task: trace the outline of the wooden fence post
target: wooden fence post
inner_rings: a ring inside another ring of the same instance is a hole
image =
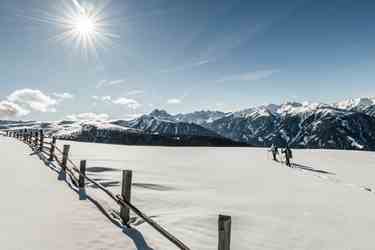
[[[122,173],[122,190],[121,194],[124,200],[130,202],[131,200],[131,195],[132,175],[132,171],[130,170],[124,170]],[[121,207],[120,216],[122,220],[125,224],[129,222],[130,218],[130,212],[128,207],[125,207],[123,206]]]
[[[32,147],[33,139],[33,133],[34,132],[30,131],[29,138],[29,143]]]
[[[84,188],[85,186],[85,180],[84,176],[86,175],[86,160],[81,160],[80,165],[80,172],[81,174],[79,176],[79,188]]]
[[[44,143],[44,135],[43,130],[40,130],[40,151],[44,150],[43,149]]]
[[[37,147],[38,145],[38,139],[39,135],[38,132],[35,132],[34,146]]]
[[[218,250],[230,250],[231,232],[231,217],[229,216],[223,215],[219,215],[218,225],[219,235]]]
[[[70,145],[64,145],[63,150],[62,166],[62,168],[65,172],[67,166],[67,162],[70,148]]]
[[[54,160],[55,145],[56,143],[56,137],[53,137],[52,140],[50,151],[49,159],[47,160],[52,161]]]

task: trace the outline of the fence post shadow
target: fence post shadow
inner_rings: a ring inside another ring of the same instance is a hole
[[[66,179],[66,174],[64,170],[62,168],[59,172],[57,179],[61,181],[65,181]]]
[[[46,153],[42,147],[38,148],[38,135],[36,132],[34,141],[31,132],[28,145],[33,152],[29,156],[35,155],[49,168],[58,174],[57,179],[65,182],[69,188],[78,194],[80,200],[87,200],[94,204],[112,223],[120,228],[124,234],[134,242],[137,250],[154,250],[153,248],[149,247],[144,237],[140,231],[127,225],[131,220],[124,220],[124,216],[120,216],[125,214],[123,208],[131,210],[150,225],[172,243],[180,249],[186,250],[190,249],[175,237],[154,221],[148,217],[132,204],[130,203],[131,171],[124,171],[123,176],[125,180],[122,195],[116,195],[94,180],[85,175],[85,161],[81,161],[81,168],[78,170],[77,166],[68,158],[69,150],[69,145],[64,145],[64,150],[57,149],[63,155],[61,162],[56,155],[51,154],[51,148],[45,147],[50,150]],[[88,180],[107,194],[117,203],[121,206],[122,212],[118,213],[112,209],[108,209],[99,201],[86,192],[84,179]],[[78,181],[75,176],[74,171],[78,171],[81,178]],[[73,165],[72,169],[68,168],[68,162]],[[53,147],[53,144],[46,142]],[[52,160],[56,158],[56,163]],[[13,137],[17,137],[15,133]],[[45,156],[44,154],[48,155],[49,157]],[[43,144],[45,143],[43,139]]]
[[[79,188],[79,192],[78,190],[79,196],[79,200],[87,200],[87,196],[86,189],[84,188]]]
[[[153,248],[149,247],[142,234],[142,233],[137,230],[138,229],[128,227],[124,227],[123,229],[123,233],[129,237],[134,243],[136,247],[137,250],[154,250]]]

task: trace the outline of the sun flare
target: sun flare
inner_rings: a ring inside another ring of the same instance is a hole
[[[63,1],[61,7],[56,8],[58,12],[54,14],[49,12],[42,12],[42,16],[29,16],[33,21],[42,22],[55,25],[59,29],[59,33],[51,39],[57,42],[63,42],[70,46],[74,47],[86,55],[93,53],[97,57],[97,48],[106,48],[112,45],[113,38],[117,38],[118,36],[108,30],[113,25],[107,20],[114,20],[108,15],[107,8],[110,0],[102,2],[102,5],[95,5],[89,1],[70,0],[72,1]]]
[[[95,20],[86,14],[84,13],[81,14],[81,15],[77,17],[77,18],[74,22],[74,27],[75,31],[81,35],[94,35],[96,26],[95,24]]]

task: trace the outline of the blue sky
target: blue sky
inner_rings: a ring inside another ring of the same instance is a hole
[[[375,96],[375,88],[373,71],[375,64],[375,1],[353,0],[255,0],[196,0],[115,0],[77,1],[80,6],[95,8],[104,7],[101,15],[106,25],[105,32],[113,34],[111,41],[102,48],[97,47],[97,57],[91,49],[86,56],[82,47],[76,48],[72,41],[57,41],[53,38],[62,33],[62,26],[45,19],[49,17],[63,16],[67,13],[66,6],[75,6],[73,0],[2,0],[0,4],[0,52],[0,114],[7,118],[14,115],[22,115],[20,119],[61,119],[71,114],[90,113],[106,114],[113,118],[130,117],[160,107],[172,113],[209,109],[229,111],[267,103],[280,103],[288,100],[331,102],[347,98],[365,96]],[[4,112],[10,108],[18,112]]]

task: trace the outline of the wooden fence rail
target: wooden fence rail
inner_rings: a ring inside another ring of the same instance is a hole
[[[128,224],[130,219],[129,212],[131,211],[141,218],[158,232],[181,250],[190,250],[190,248],[177,238],[131,203],[132,170],[123,170],[121,195],[116,195],[99,183],[86,175],[86,161],[84,160],[80,161],[80,168],[69,158],[70,145],[64,145],[63,150],[59,149],[56,145],[56,137],[52,138],[51,142],[46,141],[43,130],[35,131],[37,130],[20,129],[22,130],[6,130],[6,136],[16,138],[32,147],[36,151],[47,155],[49,161],[55,160],[60,166],[63,171],[69,173],[74,179],[75,184],[80,188],[85,188],[85,181],[89,182],[105,193],[120,206],[120,216],[123,224]],[[231,228],[231,216],[219,215],[218,226],[218,233],[219,237],[218,244],[218,250],[230,250]],[[78,176],[78,180],[75,176],[75,172]],[[60,158],[56,155],[59,154]]]

